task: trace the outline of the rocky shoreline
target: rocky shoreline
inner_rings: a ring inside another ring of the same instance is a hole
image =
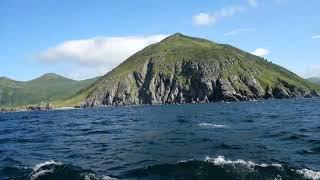
[[[250,102],[259,101],[276,100],[280,100],[282,99],[272,98],[267,99],[263,98],[257,98],[259,99],[242,100],[228,101],[220,100],[222,101],[208,102],[196,102],[170,103],[164,103],[144,104],[130,104],[124,105],[120,104],[108,105],[102,105],[98,107],[134,107],[146,105],[161,105],[178,104],[176,105],[183,104],[197,104],[216,103],[223,103],[242,102]],[[83,108],[91,108],[89,107],[84,106],[66,107],[62,107],[56,108],[52,106],[46,106],[48,107],[40,106],[27,106],[25,107],[16,107],[0,108],[0,113],[13,112],[20,112],[39,111],[59,110],[61,110],[82,109]],[[317,96],[295,97],[287,98],[282,98],[285,99],[303,99],[318,98],[320,97],[319,95]]]
[[[51,110],[55,109],[53,105],[49,103],[39,103],[41,104],[31,105],[24,106],[18,107],[6,107],[0,108],[0,112],[17,112],[34,111],[42,111]]]

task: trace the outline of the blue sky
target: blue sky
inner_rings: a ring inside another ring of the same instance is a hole
[[[263,56],[272,61],[283,66],[304,77],[320,76],[320,33],[319,12],[320,0],[200,0],[163,0],[159,1],[141,0],[124,0],[110,1],[98,0],[86,1],[70,0],[66,1],[58,0],[47,0],[43,1],[35,0],[1,0],[0,5],[0,59],[1,63],[0,70],[0,76],[5,76],[19,80],[28,80],[49,72],[53,72],[77,79],[83,79],[104,74],[120,63],[128,56],[148,45],[156,42],[173,33],[180,32],[187,35],[201,37],[217,42],[230,44],[252,53]]]

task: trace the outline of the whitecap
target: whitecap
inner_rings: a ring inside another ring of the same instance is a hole
[[[235,160],[236,161],[230,160],[226,160],[224,156],[219,156],[215,158],[207,157],[206,156],[205,161],[212,163],[215,165],[219,166],[226,165],[234,165],[238,164],[239,165],[243,165],[248,168],[252,169],[253,167],[257,165],[257,164],[254,163],[250,161],[245,161],[241,159]]]
[[[35,180],[39,177],[49,173],[53,173],[53,169],[49,169],[51,170],[42,170],[32,173],[30,180],[31,178],[31,180]]]
[[[189,159],[187,160],[181,160],[177,163],[184,163],[189,162],[195,160],[193,159]]]
[[[229,165],[241,165],[249,169],[249,170],[253,170],[255,166],[264,167],[268,167],[272,166],[278,168],[282,168],[282,165],[280,164],[271,164],[271,165],[263,163],[264,164],[258,164],[254,162],[250,161],[246,161],[241,159],[235,160],[228,160],[223,156],[219,155],[218,157],[212,158],[207,156],[205,159],[206,162],[214,163],[213,164],[218,166]]]
[[[102,176],[102,178],[100,179],[105,180],[117,180],[117,178],[113,178],[108,176]]]
[[[295,171],[299,174],[303,175],[305,178],[315,180],[320,180],[320,172],[314,171],[307,169],[303,169]]]
[[[92,173],[88,173],[90,174],[86,174],[84,179],[87,180],[97,180],[95,179],[104,180],[117,180],[117,178],[113,178],[108,176],[104,176],[106,175],[100,177],[96,177],[98,176]]]
[[[41,168],[49,165],[63,165],[63,163],[62,162],[58,162],[51,160],[49,161],[45,161],[47,162],[40,163],[34,166],[33,171],[37,171]]]
[[[285,167],[282,165],[277,163],[267,164],[265,163],[259,164],[252,161],[247,161],[240,159],[234,160],[226,159],[224,156],[220,155],[216,157],[208,157],[210,156],[205,157],[204,161],[210,163],[212,163],[217,166],[228,166],[236,168],[241,166],[247,170],[252,172],[255,171],[255,167],[260,167],[264,168],[271,167],[277,168],[281,171],[285,171]],[[291,169],[292,172],[295,172],[300,175],[307,179],[314,180],[320,180],[320,171],[314,171],[309,169],[305,169],[297,170]],[[282,179],[280,175],[277,175],[277,176],[274,180]],[[190,160],[184,160],[182,161],[178,161],[181,162],[187,162]]]
[[[48,161],[45,162],[41,163],[40,163],[34,166],[33,171],[31,174],[31,175],[30,179],[33,180],[37,179],[39,177],[49,173],[53,173],[54,171],[54,167],[50,167],[49,169],[44,167],[48,166],[57,165],[61,165],[64,163],[54,161],[52,160]]]
[[[209,123],[203,122],[205,123],[199,123],[199,126],[204,127],[208,127],[211,128],[209,127],[214,128],[224,128],[228,126],[224,125],[216,124]]]
[[[42,176],[47,175],[51,173],[53,174],[54,173],[58,170],[54,168],[59,168],[56,166],[60,166],[65,165],[61,162],[58,162],[51,160],[41,163],[40,163],[34,166],[33,171],[30,176],[30,178],[31,180],[35,180],[41,177]],[[97,175],[93,173],[83,173],[79,175],[82,177],[84,177],[85,180],[116,180],[118,179],[107,176],[103,176]]]
[[[277,167],[281,168],[283,166],[281,164],[275,163],[270,164],[275,167]]]

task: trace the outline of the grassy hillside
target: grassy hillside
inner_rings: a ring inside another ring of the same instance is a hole
[[[147,59],[153,58],[158,59],[158,63],[155,69],[155,73],[162,71],[166,73],[171,73],[172,69],[176,64],[180,64],[184,60],[193,58],[208,63],[214,63],[218,62],[222,65],[227,66],[223,71],[223,75],[227,79],[230,75],[237,74],[245,74],[249,72],[244,70],[260,70],[259,78],[265,86],[267,86],[278,81],[279,79],[288,81],[294,85],[301,86],[313,86],[312,84],[307,82],[297,75],[275,64],[269,62],[264,59],[241,50],[229,45],[219,44],[204,39],[189,37],[178,33],[158,43],[150,46],[132,56],[112,71],[105,76],[105,78],[110,77],[122,77],[136,70],[141,68]],[[236,62],[233,66],[232,61]]]
[[[317,84],[319,84],[320,86],[320,77],[314,77],[306,79],[310,82]]]
[[[71,97],[83,89],[88,87],[94,83],[98,79],[96,78],[85,80],[77,81],[55,74],[49,73],[30,81],[17,81],[4,77],[0,77],[0,107],[13,107],[26,105],[31,104],[36,104],[42,102],[49,102],[66,99]]]

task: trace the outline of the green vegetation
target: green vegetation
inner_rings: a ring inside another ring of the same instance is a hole
[[[306,79],[310,82],[317,84],[319,84],[320,86],[320,77],[314,77]]]
[[[59,100],[52,102],[53,106],[56,107],[72,107],[79,106],[82,101],[86,98],[88,97],[89,93],[93,90],[93,86],[89,86],[79,91],[75,94],[66,99]]]
[[[71,97],[78,93],[83,89],[88,87],[94,83],[98,79],[96,78],[79,81],[72,80],[56,74],[49,73],[30,81],[17,81],[4,77],[0,77],[0,107],[14,107],[27,105],[32,104],[37,104],[43,102],[47,102],[60,101]]]
[[[138,70],[141,70],[147,60],[152,59],[155,64],[154,73],[158,73],[161,72],[169,75],[173,73],[175,67],[181,67],[182,62],[189,60],[193,60],[209,64],[218,65],[224,79],[229,79],[232,75],[245,76],[253,75],[258,79],[264,88],[271,88],[283,81],[299,89],[320,89],[317,85],[306,81],[297,75],[287,70],[260,57],[251,54],[229,45],[223,44],[219,44],[203,39],[186,36],[179,33],[177,33],[160,42],[149,46],[130,57],[120,65],[102,78],[95,86],[98,87],[103,85],[107,87],[106,82],[111,86],[112,82],[116,82],[120,79],[126,78],[131,73]],[[184,77],[177,77],[183,82]]]

